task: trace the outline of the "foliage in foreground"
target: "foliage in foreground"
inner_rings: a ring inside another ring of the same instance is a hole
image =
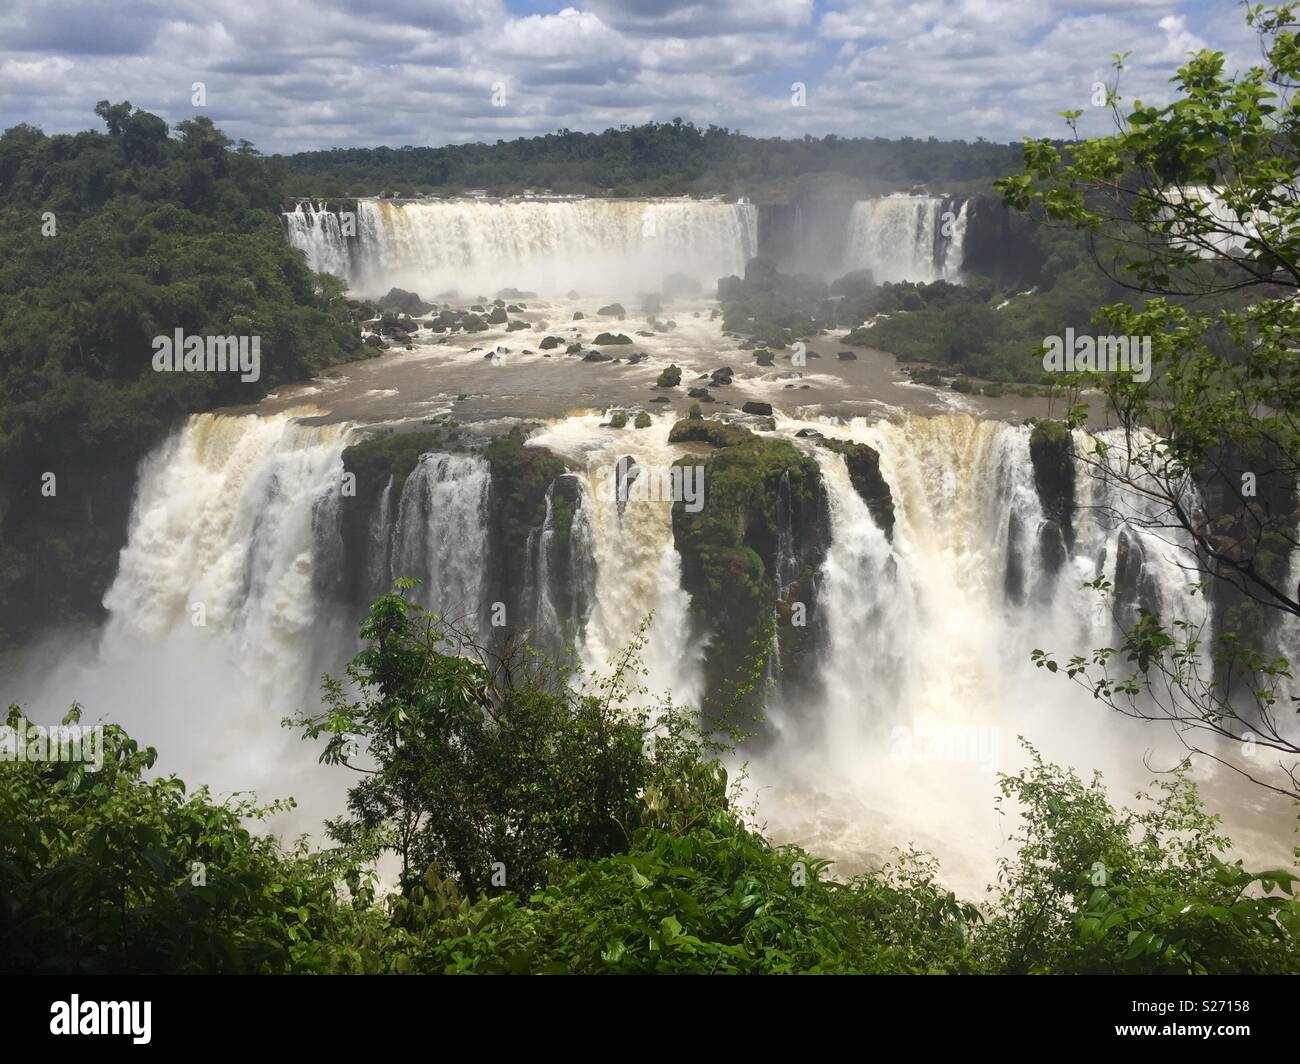
[[[360,698],[334,683],[327,713],[307,721],[308,734],[330,734],[324,761],[358,760],[349,743],[364,735],[375,765],[350,797],[350,816],[333,823],[334,848],[287,847],[245,825],[278,811],[237,797],[222,804],[174,778],[147,778],[156,757],[114,726],[106,727],[104,766],[0,760],[0,968],[7,971],[160,972],[1262,973],[1300,971],[1300,906],[1287,871],[1252,872],[1224,858],[1228,845],[1184,772],[1166,781],[1136,811],[1112,807],[1101,784],[1031,756],[1026,768],[1001,780],[1002,794],[1018,820],[1015,847],[982,905],[962,901],[943,885],[935,862],[914,851],[847,883],[829,878],[826,864],[797,847],[773,846],[738,810],[712,743],[681,708],[659,705],[657,719],[640,707],[635,644],[588,694],[560,693],[552,665],[534,663],[522,679],[446,650],[451,631],[395,594],[379,600],[365,623],[367,644],[350,669]],[[371,861],[387,849],[405,860],[399,891],[376,892]],[[507,880],[495,884],[485,857],[504,853]],[[571,743],[604,736],[582,757]]]

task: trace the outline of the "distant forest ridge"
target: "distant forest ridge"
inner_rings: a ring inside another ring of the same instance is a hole
[[[978,140],[972,142],[909,138],[806,136],[800,139],[758,138],[713,125],[704,128],[679,120],[584,133],[563,129],[556,133],[504,141],[425,147],[337,148],[283,156],[289,170],[287,183],[293,195],[329,197],[455,193],[478,188],[503,196],[530,189],[593,195],[714,195],[785,199],[810,183],[847,179],[879,192],[925,184],[956,193],[989,190],[993,179],[1021,170],[1022,146]]]

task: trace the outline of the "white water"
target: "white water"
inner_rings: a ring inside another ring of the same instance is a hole
[[[563,456],[585,473],[587,489],[583,502],[590,502],[588,535],[595,561],[594,606],[579,649],[584,667],[589,671],[603,670],[635,635],[647,615],[654,614],[644,654],[647,674],[643,681],[650,693],[671,692],[676,703],[697,704],[702,690],[701,666],[704,648],[687,643],[689,597],[681,588],[679,555],[673,542],[671,519],[672,502],[630,499],[621,507],[604,480],[621,457],[633,457],[645,477],[653,468],[666,468],[684,452],[666,441],[673,417],[653,417],[649,428],[631,431],[600,428],[604,415],[590,414],[567,418],[553,423],[530,441]]]
[[[1032,665],[1032,649],[1054,651],[1061,659],[1111,642],[1111,621],[1081,584],[1107,566],[1112,578],[1118,529],[1097,527],[1082,514],[1077,540],[1086,546],[1057,575],[1045,570],[1037,546],[1043,514],[1033,482],[1026,427],[956,416],[870,424],[782,421],[782,432],[806,426],[875,446],[895,503],[896,523],[890,543],[853,489],[840,456],[817,448],[829,494],[833,540],[823,569],[820,608],[828,631],[821,702],[781,721],[781,741],[751,766],[756,792],[776,834],[841,862],[841,873],[855,872],[912,842],[941,856],[947,879],[970,894],[989,881],[1008,826],[995,814],[996,771],[1011,771],[1025,762],[1016,737],[1027,736],[1049,759],[1103,771],[1116,796],[1126,796],[1150,778],[1140,753],[1153,748],[1169,756],[1156,761],[1168,767],[1178,760],[1172,734],[1117,717],[1064,679]],[[1169,615],[1204,618],[1204,600],[1191,593],[1171,553],[1149,542],[1147,564],[1156,570]],[[1022,605],[1005,594],[1009,529],[1013,514],[1023,530],[1019,550],[1026,591]]]
[[[967,204],[941,197],[895,194],[856,202],[849,215],[843,271],[870,269],[877,283],[907,281],[927,283],[943,279],[954,283],[960,282],[964,239],[967,221]]]
[[[350,252],[337,215],[305,203],[285,215],[290,243],[304,251],[313,268],[338,274],[358,293],[380,296],[394,286],[415,292],[428,299],[453,290],[468,298],[492,295],[503,286],[553,295],[571,290],[630,295],[640,291],[657,291],[666,275],[680,271],[711,287],[721,275],[740,274],[757,249],[757,208],[752,205],[684,199],[649,200],[490,200],[458,199],[406,203],[363,198],[357,204],[355,245]]]
[[[422,582],[411,594],[412,600],[444,616],[473,635],[480,636],[485,632],[484,589],[488,557],[487,509],[490,478],[488,463],[483,457],[435,453],[423,456],[404,484],[394,524],[388,538],[391,578],[408,577]]]
[[[1088,515],[1098,487],[1080,476],[1075,553],[1060,573],[1046,572],[1036,544],[1043,514],[1033,483],[1026,427],[955,416],[872,423],[778,420],[785,436],[806,425],[877,447],[897,508],[892,540],[884,535],[851,485],[842,457],[799,440],[821,461],[829,498],[832,541],[821,575],[820,609],[827,630],[820,691],[800,706],[773,706],[776,739],[752,765],[761,811],[779,838],[796,839],[851,872],[888,857],[891,848],[916,843],[940,855],[948,880],[973,897],[989,876],[1009,826],[994,813],[995,770],[1012,770],[1024,761],[1015,737],[1025,734],[1048,758],[1103,772],[1118,798],[1150,779],[1140,754],[1154,750],[1153,765],[1171,767],[1179,751],[1168,734],[1109,713],[1062,677],[1034,668],[1028,656],[1036,646],[1065,656],[1110,642],[1111,620],[1079,584],[1099,574],[1113,579],[1120,528]],[[337,674],[353,649],[357,621],[322,592],[335,565],[341,455],[350,433],[345,426],[308,427],[289,416],[238,417],[197,416],[145,463],[121,569],[105,600],[111,617],[97,649],[68,655],[31,701],[37,720],[57,717],[72,699],[84,702],[88,720],[108,717],[162,750],[161,768],[224,789],[257,789],[264,797],[292,793],[305,802],[293,829],[313,828],[341,808],[346,775],[315,765],[315,750],[278,724],[282,716],[313,705],[321,671]],[[557,419],[531,440],[567,458],[585,484],[571,536],[576,555],[593,559],[591,609],[580,632],[578,651],[587,669],[602,670],[654,610],[645,658],[648,690],[699,704],[703,646],[689,644],[689,606],[672,537],[670,502],[612,498],[600,479],[621,457],[632,457],[646,475],[686,453],[666,441],[672,418],[659,416],[644,430],[602,428],[600,414]],[[480,457],[427,455],[399,492],[387,484],[369,535],[386,563],[370,577],[422,576],[427,605],[449,612],[483,601],[488,470]],[[1168,617],[1203,618],[1204,600],[1189,593],[1177,552],[1131,527]],[[1012,516],[1019,525],[1024,602],[1011,602],[1004,591]],[[553,618],[557,607],[542,594],[531,621]],[[943,741],[967,742],[956,758],[942,751]],[[205,627],[190,623],[199,604],[207,611]]]

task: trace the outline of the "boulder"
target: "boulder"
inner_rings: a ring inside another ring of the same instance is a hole
[[[433,309],[433,305],[422,300],[418,294],[394,287],[383,297],[376,302],[380,309],[400,312],[412,315],[424,315]]]
[[[657,382],[657,386],[661,388],[668,388],[677,387],[681,381],[681,369],[674,364],[660,372]]]

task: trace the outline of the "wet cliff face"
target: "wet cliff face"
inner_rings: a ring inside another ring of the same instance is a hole
[[[782,272],[825,277],[838,276],[844,256],[848,231],[847,222],[854,204],[870,195],[866,184],[846,178],[829,176],[824,180],[806,185],[784,203],[760,204],[758,216],[758,254],[774,261]]]
[[[461,608],[477,613],[489,629],[518,629],[528,626],[536,615],[536,596],[540,593],[530,568],[536,563],[536,538],[548,523],[548,492],[565,478],[565,462],[544,448],[524,446],[526,435],[517,429],[486,443],[470,439],[451,425],[431,431],[397,432],[367,439],[343,451],[344,471],[355,478],[355,495],[341,499],[340,531],[343,563],[337,567],[336,594],[352,608],[362,609],[400,577],[423,575],[405,571],[399,542],[405,531],[402,502],[409,479],[430,455],[473,456],[486,465],[488,488],[481,499],[466,498],[470,520],[483,526],[482,555],[460,559],[463,568],[476,567],[480,574],[475,603],[461,603]],[[561,520],[575,508],[569,492],[559,489]],[[550,581],[559,586],[568,578],[566,572],[552,572]],[[452,477],[465,472],[462,466],[449,471]],[[492,612],[498,602],[505,609]]]
[[[989,278],[999,285],[1029,287],[1038,284],[1043,264],[1043,255],[1037,239],[1035,222],[1022,214],[1007,210],[996,197],[980,195],[970,198],[967,207],[967,226],[964,239],[963,269],[968,273]]]
[[[1063,422],[1043,421],[1034,428],[1029,444],[1035,484],[1045,518],[1044,524],[1039,533],[1041,557],[1048,572],[1056,573],[1065,563],[1074,545],[1075,469],[1072,436]],[[1018,534],[1023,536],[1026,530],[1018,529]]]
[[[108,459],[102,462],[65,467],[56,461],[47,462],[56,478],[51,484],[54,494],[43,494],[43,471],[32,467],[25,476],[16,477],[8,495],[0,487],[0,649],[19,644],[43,628],[79,622],[101,623],[106,615],[101,600],[116,574],[119,554],[125,544],[136,479],[135,461]]]
[[[490,509],[490,547],[493,578],[489,584],[492,601],[505,603],[509,617],[524,618],[528,605],[522,600],[528,583],[529,538],[543,527],[547,514],[547,491],[567,471],[564,461],[544,448],[523,446],[526,436],[517,429],[495,439],[488,446],[486,452],[491,478]]]
[[[891,536],[895,520],[894,505],[891,491],[881,472],[879,454],[874,448],[862,443],[829,438],[822,441],[823,446],[844,455],[846,464],[853,487],[866,504],[877,524],[887,536]]]

